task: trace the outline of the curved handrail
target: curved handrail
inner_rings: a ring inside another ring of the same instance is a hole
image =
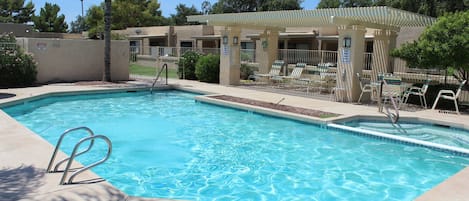
[[[75,146],[68,162],[60,183],[61,185],[66,184],[71,184],[73,180],[74,177],[83,172],[100,164],[103,163],[109,158],[112,151],[112,144],[110,140],[110,139],[103,135],[93,135],[95,136],[91,136],[81,139]],[[105,141],[108,145],[108,150],[106,156],[102,159],[96,162],[82,168],[77,171],[70,176],[67,183],[65,183],[65,179],[67,178],[68,171],[71,166],[72,162],[73,164],[73,160],[77,155],[76,153],[78,149],[82,143],[89,140],[93,141],[97,138],[99,138]]]
[[[53,153],[49,162],[46,172],[50,172],[49,173],[53,172],[57,172],[59,166],[64,162],[70,159],[70,157],[64,159],[58,162],[53,171],[50,171],[54,162],[56,155],[59,149],[63,139],[65,135],[74,131],[80,130],[84,130],[88,132],[90,136],[94,136],[94,133],[90,128],[86,127],[75,127],[77,128],[72,128],[67,130],[62,133],[56,145]],[[85,150],[76,154],[78,156],[89,151],[93,145],[94,142],[93,139],[90,143],[89,147]]]
[[[391,121],[394,125],[395,124],[398,122],[399,118],[399,108],[396,104],[396,102],[393,96],[392,95],[388,95],[389,98],[392,104],[393,108],[395,112],[395,114],[390,112],[388,107],[385,105],[382,106],[386,109],[387,116]],[[381,94],[382,96],[382,91],[383,85],[388,86],[387,82],[383,78],[381,88]]]
[[[167,70],[165,71],[166,77],[166,81],[165,85],[168,85],[167,78],[168,80],[168,67],[167,63],[164,63],[162,67],[158,72],[154,81],[150,89],[151,94],[152,92],[154,87],[157,81],[161,75],[161,73],[164,71],[162,70]]]

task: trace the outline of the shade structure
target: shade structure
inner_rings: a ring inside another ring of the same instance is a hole
[[[236,26],[261,29],[272,28],[283,29],[288,27],[322,26],[361,25],[370,28],[395,30],[401,27],[424,27],[432,24],[436,19],[431,17],[406,11],[388,7],[355,7],[351,8],[333,8],[309,10],[270,11],[266,12],[259,12],[237,13],[223,14],[203,15],[187,16],[189,22],[207,23],[208,25],[221,26]]]

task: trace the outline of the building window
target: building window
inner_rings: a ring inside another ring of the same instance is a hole
[[[255,45],[254,42],[241,42],[241,49],[255,49]]]

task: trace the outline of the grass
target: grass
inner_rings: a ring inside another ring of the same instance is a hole
[[[156,76],[156,68],[154,67],[143,66],[136,64],[131,64],[129,67],[130,74],[140,75],[153,77]],[[172,69],[168,68],[168,78],[178,78],[176,69]],[[166,72],[163,71],[161,76],[164,76],[164,73]]]

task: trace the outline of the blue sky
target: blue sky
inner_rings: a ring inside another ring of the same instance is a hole
[[[32,0],[33,4],[34,3],[36,10],[37,15],[46,2],[53,3],[59,5],[61,9],[60,13],[65,15],[67,23],[69,23],[74,20],[75,20],[78,15],[81,15],[81,0]],[[203,0],[159,0],[159,1],[163,15],[167,17],[171,15],[171,14],[175,14],[175,7],[179,4],[185,4],[188,6],[194,5],[199,11]],[[319,0],[304,0],[302,7],[306,9],[313,9],[318,5]],[[87,9],[93,5],[98,5],[105,0],[83,0],[85,15],[87,10]],[[210,0],[211,4],[217,2],[217,0]],[[24,1],[28,2],[29,0]]]

